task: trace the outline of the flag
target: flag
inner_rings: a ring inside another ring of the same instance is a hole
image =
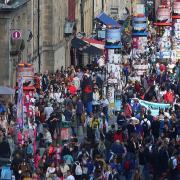
[[[17,108],[17,117],[16,121],[18,128],[23,129],[23,120],[24,122],[23,117],[23,103],[24,105],[23,100],[23,78],[20,78],[18,84],[18,93]]]

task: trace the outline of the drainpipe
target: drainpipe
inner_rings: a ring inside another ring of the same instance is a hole
[[[38,19],[37,17],[38,21],[37,19],[38,23],[37,21],[38,25],[37,40],[38,47],[37,52],[38,50],[38,62],[39,74],[41,71],[41,61],[40,46],[40,0],[38,0],[38,5],[37,9]]]
[[[81,32],[84,32],[84,0],[81,0],[80,7],[81,23]]]
[[[94,8],[95,4],[94,0],[92,0],[92,32],[93,34],[94,26]]]
[[[104,12],[104,0],[102,0],[102,12]]]

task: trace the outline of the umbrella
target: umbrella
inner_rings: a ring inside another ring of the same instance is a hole
[[[15,94],[15,90],[11,88],[4,86],[0,86],[0,95],[14,95]]]

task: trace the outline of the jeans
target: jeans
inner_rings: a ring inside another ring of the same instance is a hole
[[[108,107],[106,106],[107,107],[103,107],[103,112],[106,118],[107,122],[109,121],[109,120]]]
[[[139,165],[140,174],[143,180],[144,180],[144,165]]]
[[[92,102],[88,102],[86,105],[86,110],[88,115],[90,115],[92,112],[93,111],[92,106]]]

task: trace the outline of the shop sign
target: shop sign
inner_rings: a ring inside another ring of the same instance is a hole
[[[121,41],[121,29],[119,28],[117,29],[106,29],[106,42],[111,43],[116,43]]]

